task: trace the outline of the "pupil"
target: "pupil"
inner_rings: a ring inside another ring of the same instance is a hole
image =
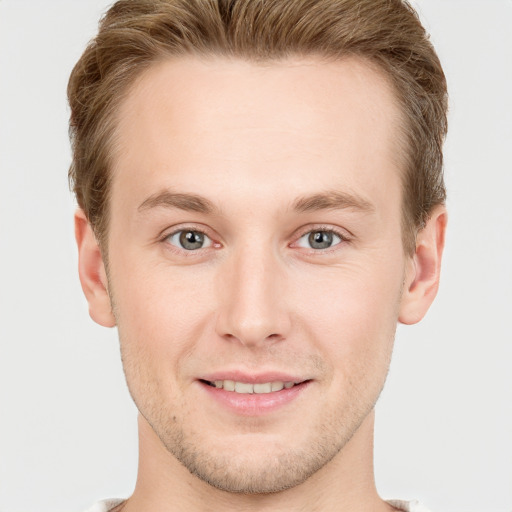
[[[201,248],[204,241],[204,237],[202,233],[191,231],[185,231],[180,234],[180,243],[184,249],[190,250],[197,249]]]
[[[311,247],[315,249],[324,249],[330,247],[332,244],[332,240],[333,238],[331,233],[324,231],[319,231],[317,232],[312,232],[309,236],[309,242]]]

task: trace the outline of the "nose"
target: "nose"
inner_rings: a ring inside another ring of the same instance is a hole
[[[259,250],[255,251],[250,248],[246,248],[233,254],[224,262],[217,281],[217,291],[220,301],[216,326],[217,334],[225,339],[238,342],[248,347],[257,347],[270,342],[274,343],[286,339],[289,333],[291,325],[290,317],[286,302],[286,287],[285,270],[283,262],[269,250]]]

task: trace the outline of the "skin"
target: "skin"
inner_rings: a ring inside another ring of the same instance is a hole
[[[140,460],[136,492],[123,506],[124,510],[386,511],[392,508],[380,499],[375,488],[372,462],[374,407],[387,375],[397,322],[414,323],[423,318],[437,291],[446,220],[444,206],[435,208],[426,227],[418,234],[416,251],[411,257],[404,253],[401,234],[401,188],[397,136],[401,116],[387,81],[367,64],[354,59],[332,62],[311,58],[259,64],[220,58],[188,58],[154,64],[134,85],[119,112],[108,240],[108,276],[92,230],[81,210],[76,216],[80,276],[93,319],[102,325],[118,327],[125,374],[130,391],[139,410]],[[241,414],[215,401],[199,379],[216,372],[241,372],[244,376],[279,371],[308,382],[292,401],[267,413]],[[180,230],[205,232],[206,246],[192,251],[179,246]],[[310,232],[335,232],[330,248],[311,247]]]

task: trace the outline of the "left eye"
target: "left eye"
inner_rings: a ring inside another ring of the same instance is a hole
[[[166,241],[175,246],[190,251],[196,250],[208,247],[212,245],[212,240],[207,235],[202,232],[193,230],[180,230],[168,236]]]
[[[341,237],[335,233],[331,231],[321,230],[312,231],[304,235],[298,240],[297,245],[300,247],[308,248],[317,250],[326,249],[338,244],[342,241]]]

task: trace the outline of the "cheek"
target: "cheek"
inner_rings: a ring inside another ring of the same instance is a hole
[[[131,273],[122,272],[123,267],[129,268],[124,260],[112,277],[112,291],[115,314],[118,326],[121,345],[128,357],[141,361],[140,365],[151,367],[150,371],[162,376],[175,375],[180,371],[179,362],[193,349],[194,341],[199,339],[211,317],[211,293],[206,279],[196,275],[194,279],[186,279],[186,273],[174,270],[159,263],[146,265],[150,270],[138,269],[133,264]]]
[[[402,282],[403,269],[400,264],[387,265],[367,263],[363,265],[348,265],[342,268],[334,268],[308,281],[302,281],[302,286],[293,293],[299,298],[297,322],[303,322],[323,354],[336,368],[343,368],[345,374],[353,374],[360,371],[373,372],[380,368],[387,372],[397,323]]]
[[[166,408],[166,404],[175,404],[176,410],[187,409],[182,397],[186,391],[187,380],[183,378],[184,373],[183,364],[194,350],[194,340],[197,340],[204,328],[204,316],[200,312],[201,305],[197,300],[197,292],[163,273],[158,276],[132,273],[130,279],[115,281],[114,296],[122,359],[125,376],[132,398],[143,415],[153,421],[161,415],[171,414]]]

